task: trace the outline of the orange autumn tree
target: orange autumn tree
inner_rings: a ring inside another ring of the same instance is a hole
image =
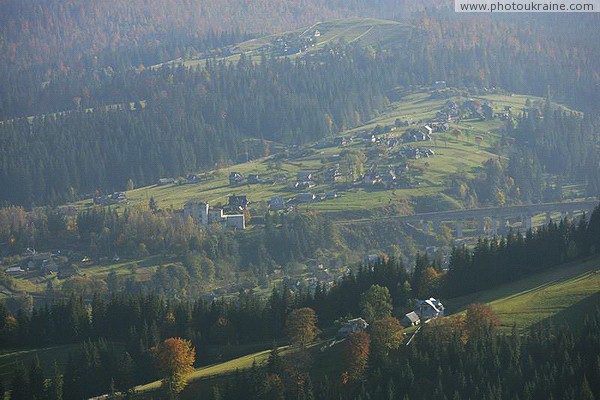
[[[285,326],[285,332],[293,344],[298,345],[302,348],[315,339],[318,333],[318,329],[316,325],[317,321],[317,317],[315,312],[312,308],[304,307],[306,308],[295,309],[290,312],[286,319]]]
[[[362,379],[367,365],[370,349],[370,336],[364,332],[360,332],[349,335],[344,345],[344,357],[346,365],[346,372],[343,374],[342,381],[349,380],[356,381]]]
[[[156,357],[158,368],[162,377],[162,384],[164,389],[171,395],[179,393],[184,389],[187,383],[186,375],[194,371],[195,354],[195,350],[190,341],[180,338],[169,338],[153,350]]]

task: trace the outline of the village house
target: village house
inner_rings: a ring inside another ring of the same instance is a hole
[[[371,172],[364,175],[363,180],[364,185],[368,186],[372,186],[377,184],[381,182],[381,177],[376,173]]]
[[[299,171],[296,176],[296,180],[301,182],[306,181],[311,181],[312,179],[312,173],[309,171]]]
[[[298,203],[307,203],[312,202],[316,200],[316,196],[312,193],[308,192],[306,193],[302,193],[298,194],[295,198]]]
[[[234,186],[238,185],[242,183],[244,179],[242,175],[238,172],[234,172],[236,171],[230,173],[229,178],[230,185]]]
[[[415,313],[419,316],[421,320],[427,320],[444,316],[445,309],[442,303],[438,300],[434,298],[430,298],[425,300],[417,300],[415,308]]]
[[[294,182],[291,187],[296,190],[304,190],[309,189],[316,186],[316,185],[314,182],[310,181],[305,181],[301,182],[297,181],[298,182]]]
[[[416,142],[427,141],[431,141],[431,135],[428,133],[416,129],[412,129],[408,131],[401,137],[404,143]]]
[[[436,90],[441,90],[446,88],[446,81],[435,81],[433,87]]]
[[[255,174],[250,174],[252,175],[248,175],[247,180],[248,184],[256,184],[260,183],[260,179],[259,175]]]
[[[286,205],[286,202],[284,198],[280,196],[275,196],[270,199],[269,204],[269,209],[273,211],[281,210],[285,209]]]
[[[340,339],[348,337],[349,335],[366,331],[369,325],[363,318],[354,318],[356,319],[351,319],[345,322],[342,326],[338,331],[336,337]]]
[[[127,198],[125,192],[115,192],[110,195],[98,195],[94,197],[94,204],[101,205],[121,204],[127,202]]]
[[[239,196],[234,195],[228,197],[228,209],[233,212],[244,212],[248,207],[249,201],[248,203],[247,196],[243,195]]]
[[[174,184],[175,183],[175,179],[173,178],[160,178],[157,183],[158,186],[162,186],[170,184]]]
[[[349,144],[351,140],[351,138],[350,138],[342,136],[334,138],[334,141],[333,141],[336,146],[345,146]]]
[[[339,170],[338,168],[330,168],[326,173],[326,178],[325,178],[327,182],[332,183],[339,181],[342,177],[342,175]]]
[[[5,270],[5,273],[9,275],[13,275],[18,274],[25,272],[26,271],[19,266],[14,266],[16,267],[10,267]]]
[[[201,180],[197,175],[193,174],[189,174],[185,177],[184,184],[191,184],[200,183],[201,181]]]

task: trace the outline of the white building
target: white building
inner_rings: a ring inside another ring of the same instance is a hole
[[[223,209],[219,208],[213,208],[209,206],[209,203],[195,200],[191,200],[185,203],[183,213],[184,219],[192,218],[194,222],[203,225],[207,225],[213,223],[217,223],[224,224],[226,227],[241,230],[245,229],[245,214],[239,214],[229,215],[223,213]]]
[[[445,309],[442,303],[438,300],[434,298],[430,298],[426,300],[417,300],[415,311],[417,315],[422,319],[420,320],[426,320],[430,319],[444,316]]]

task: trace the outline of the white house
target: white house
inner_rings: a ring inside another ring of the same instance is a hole
[[[223,213],[223,209],[219,208],[210,208],[209,203],[195,200],[191,200],[185,203],[183,213],[184,219],[192,218],[194,222],[203,225],[207,225],[211,223],[219,223],[224,225],[229,228],[240,229],[245,229],[245,214],[239,214],[229,215]]]
[[[17,274],[25,272],[20,266],[15,266],[17,267],[10,267],[5,270],[6,273],[9,274]]]
[[[444,316],[445,309],[442,303],[438,300],[434,298],[430,298],[425,300],[417,300],[415,308],[415,313],[419,316],[421,320],[426,320]]]

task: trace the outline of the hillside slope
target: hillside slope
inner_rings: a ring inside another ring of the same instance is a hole
[[[527,277],[515,282],[477,293],[444,301],[451,314],[462,312],[471,303],[489,303],[499,317],[501,330],[510,331],[514,323],[521,332],[538,323],[547,323],[551,321],[556,325],[568,323],[575,327],[580,326],[584,316],[600,305],[600,259],[596,257],[582,261],[565,264],[547,271]],[[199,368],[189,376],[191,386],[183,393],[184,399],[206,390],[206,386],[211,386],[212,380],[222,378],[239,370],[251,368],[254,362],[259,366],[268,360],[269,350],[253,353],[222,363]],[[327,352],[320,356],[319,368],[329,368],[333,357],[339,357],[338,352],[331,353]],[[159,388],[159,381],[138,387],[137,390],[151,397],[153,391]],[[201,383],[207,381],[206,385]]]
[[[576,326],[580,325],[584,315],[600,305],[600,259],[594,258],[583,261],[565,264],[511,283],[488,290],[444,301],[451,313],[460,312],[468,305],[472,303],[486,303],[492,306],[499,318],[501,328],[509,330],[515,324],[519,330],[524,330],[538,323],[569,324]]]

